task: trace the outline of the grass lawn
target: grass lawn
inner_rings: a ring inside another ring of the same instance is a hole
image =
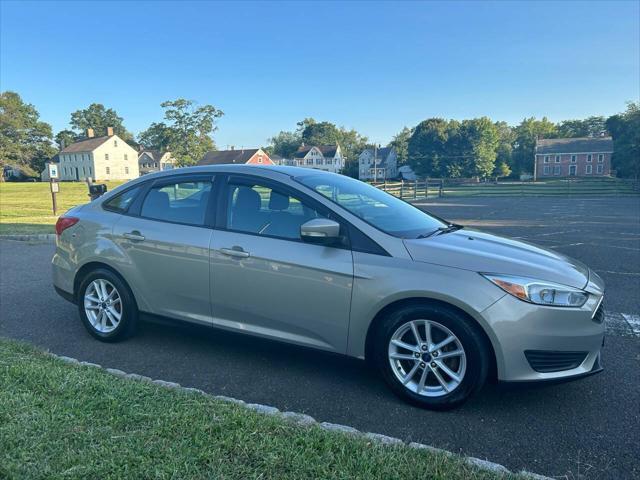
[[[462,462],[459,457],[413,449],[403,445],[385,446],[364,439],[324,430],[317,426],[305,427],[291,423],[277,416],[267,416],[198,393],[164,388],[150,383],[119,378],[93,367],[70,365],[29,346],[0,338],[0,478],[89,478],[112,479],[127,478],[306,479],[329,478],[403,479],[410,478],[449,479],[484,479],[497,478],[494,474],[478,470]]]
[[[0,234],[53,233],[57,216],[52,215],[52,209],[50,187],[48,182],[38,182],[34,183],[22,182],[1,182],[0,187]],[[58,216],[72,207],[89,201],[87,184],[80,182],[60,182],[60,191],[57,196],[58,206]],[[106,182],[109,191],[124,182]]]

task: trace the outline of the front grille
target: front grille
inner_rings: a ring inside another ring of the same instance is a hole
[[[587,356],[588,352],[551,351],[527,350],[524,353],[530,365],[535,371],[543,373],[555,372],[573,369],[579,366]]]
[[[604,322],[605,316],[604,304],[602,303],[601,303],[592,319],[595,323],[601,324]]]

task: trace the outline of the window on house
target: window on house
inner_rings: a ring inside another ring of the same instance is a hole
[[[108,155],[106,152],[104,157],[107,162],[109,159],[109,153]]]
[[[571,155],[571,161],[572,163],[576,163],[577,161],[577,156],[575,155]]]
[[[124,154],[124,160],[127,161],[128,159],[128,154]]]
[[[307,158],[306,164],[309,165],[313,165],[313,160],[314,159],[310,158],[308,160]]]
[[[129,174],[129,168],[125,166],[125,174]]]
[[[153,166],[154,164],[154,168],[157,168],[158,167],[158,163],[156,162],[154,162]]]
[[[556,163],[560,163],[561,159],[561,156],[560,155],[556,155],[555,157],[555,161]]]
[[[588,174],[592,174],[592,165],[585,165],[585,173]]]
[[[114,147],[117,147],[118,145],[117,140],[114,140]]]
[[[561,167],[559,166],[555,166],[554,169],[554,175],[560,175],[561,173]]]
[[[106,167],[106,168],[105,170],[107,175],[110,175],[110,167]]]
[[[597,173],[602,174],[603,172],[603,166],[604,165],[600,164],[598,165],[597,166]]]
[[[543,173],[543,175],[550,175],[550,166],[544,166]]]
[[[592,162],[592,154],[588,154],[587,157],[587,162]]]
[[[544,159],[544,163],[549,163],[550,161],[550,156],[545,156]]]
[[[601,163],[604,161],[604,155],[602,154],[598,154],[598,162]]]
[[[332,159],[328,158],[330,159],[326,159],[326,163],[327,165],[331,165],[332,163]]]
[[[262,157],[259,157],[258,159],[258,163],[263,163],[263,161]]]
[[[322,164],[322,160],[320,158],[316,158],[316,165],[320,165]]]

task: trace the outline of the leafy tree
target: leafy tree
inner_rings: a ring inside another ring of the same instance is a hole
[[[203,158],[206,152],[215,149],[215,144],[211,135],[217,130],[215,123],[217,118],[223,117],[223,112],[211,105],[197,106],[194,101],[179,98],[173,101],[166,101],[160,105],[166,110],[164,115],[166,124],[156,124],[153,131],[161,133],[160,144],[165,145],[175,159],[178,165],[183,166],[193,165]]]
[[[84,136],[87,129],[92,128],[96,136],[103,136],[107,135],[107,127],[113,127],[114,133],[124,140],[129,141],[133,139],[133,135],[125,129],[123,122],[123,118],[117,115],[116,111],[101,104],[93,103],[88,108],[76,111],[71,114],[71,119],[70,124],[72,128],[79,132],[80,136]]]
[[[557,137],[557,131],[556,126],[545,117],[540,120],[531,117],[523,119],[521,123],[514,129],[515,139],[513,154],[512,170],[517,174],[533,172],[536,139],[541,138],[553,138]]]
[[[391,141],[388,146],[392,147],[395,149],[399,165],[404,165],[408,160],[408,148],[409,140],[414,130],[407,127],[404,127],[399,133],[395,135]]]
[[[452,129],[449,122],[441,118],[432,118],[423,121],[416,126],[408,142],[408,162],[416,174],[423,176],[440,176],[446,173],[446,163],[443,158],[447,156],[452,157],[451,152],[447,147]],[[449,174],[457,172],[450,171]]]
[[[499,178],[507,177],[511,175],[511,170],[508,164],[503,161],[497,161],[494,168],[492,175],[492,176],[496,178],[496,182]]]
[[[558,137],[563,138],[590,137],[596,137],[601,135],[607,131],[606,121],[603,116],[592,116],[582,120],[566,120],[559,123],[557,127],[557,133]]]
[[[155,122],[150,125],[148,129],[142,132],[138,136],[138,143],[147,149],[158,150],[163,152],[168,151],[172,140],[171,137],[172,131],[164,122],[155,123]]]
[[[614,143],[613,166],[616,170],[618,176],[638,179],[640,176],[640,102],[629,102],[625,112],[611,116],[607,119],[606,124],[608,130],[612,135]]]
[[[472,161],[466,163],[467,167],[465,173],[482,178],[487,178],[493,174],[499,141],[499,133],[497,127],[487,116],[475,119],[462,121],[461,128],[462,141],[466,143],[462,157]]]
[[[57,144],[59,149],[63,149],[63,148],[72,144],[76,142],[78,138],[74,132],[70,130],[62,130],[56,134],[55,139],[56,144]]]
[[[500,121],[495,123],[499,137],[496,160],[496,167],[502,174],[508,169],[509,173],[505,175],[496,175],[495,170],[493,176],[503,177],[511,175],[511,167],[513,160],[513,145],[516,138],[514,130],[506,122]],[[503,165],[506,169],[500,166]]]
[[[0,166],[9,165],[15,165],[21,167],[30,174],[38,174],[43,168],[45,162],[56,153],[52,143],[52,131],[50,125],[39,120],[39,113],[33,105],[25,103],[17,93],[10,91],[0,92]]]
[[[269,139],[270,146],[266,148],[269,153],[279,155],[285,158],[291,158],[298,149],[302,143],[302,137],[299,131],[292,132],[290,131],[282,131]]]

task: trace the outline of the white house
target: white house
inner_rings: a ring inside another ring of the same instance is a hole
[[[309,146],[301,145],[294,155],[295,165],[302,167],[318,169],[335,173],[339,173],[344,167],[345,160],[343,156],[339,145]]]
[[[175,161],[169,152],[163,152],[156,150],[144,150],[138,153],[138,162],[140,175],[143,175],[154,172],[168,170],[175,168]]]
[[[106,136],[95,137],[93,129],[88,129],[86,138],[64,148],[59,154],[59,170],[60,180],[72,180],[79,181],[88,178],[95,180],[124,180],[133,179],[139,177],[138,156],[137,151],[118,136],[113,133],[113,129],[108,127]]]
[[[394,147],[385,147],[383,148],[372,148],[366,149],[358,156],[359,172],[359,180],[383,180],[398,177],[397,155]]]

